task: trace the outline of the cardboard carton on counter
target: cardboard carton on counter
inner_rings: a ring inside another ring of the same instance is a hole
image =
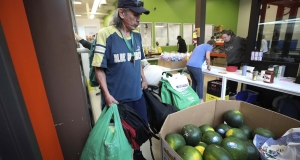
[[[168,68],[175,69],[179,68],[183,68],[187,66],[186,65],[187,61],[186,60],[174,62],[170,61],[167,61],[159,59],[158,61],[158,65],[161,66]]]
[[[169,115],[166,119],[162,127],[160,132],[161,140],[161,144],[162,160],[171,160],[176,159],[181,160],[180,156],[172,149],[164,139],[167,134],[173,132],[179,133],[182,127],[187,124],[193,124],[199,126],[204,124],[208,124],[215,128],[215,127],[223,122],[222,118],[224,113],[229,110],[236,109],[243,113],[244,117],[244,123],[253,129],[259,127],[263,127],[268,129],[272,131],[275,135],[276,139],[282,136],[285,132],[291,128],[295,128],[300,127],[300,121],[296,120],[280,114],[257,106],[247,103],[239,101],[221,100],[215,100],[207,102],[186,109]]]
[[[214,58],[212,66],[213,64],[213,66],[226,67],[227,65],[227,63],[226,58]]]

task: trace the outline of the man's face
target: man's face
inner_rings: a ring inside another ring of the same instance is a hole
[[[134,12],[130,10],[126,12],[125,13],[123,9],[122,8],[120,12],[120,16],[123,20],[123,23],[126,27],[127,28],[131,30],[132,30],[136,29],[139,24],[140,20],[140,18],[141,14],[137,13]]]
[[[231,37],[231,35],[223,34],[222,33],[222,37],[223,41],[227,42],[230,41]]]

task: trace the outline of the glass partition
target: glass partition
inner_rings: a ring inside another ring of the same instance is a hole
[[[300,45],[299,41],[300,35],[300,12],[298,12],[299,5],[300,7],[300,2],[296,1],[290,1],[287,3],[281,3],[284,1],[277,1],[271,2],[264,0],[262,2],[262,11],[258,25],[258,33],[256,43],[256,51],[263,52],[262,61],[277,61],[295,63],[300,63]],[[256,61],[262,59],[258,59],[255,56],[250,59]]]
[[[155,36],[156,40],[159,44],[161,46],[169,46],[168,39],[168,30],[167,23],[155,23]]]
[[[176,46],[177,44],[177,36],[181,35],[180,32],[181,24],[172,23],[168,23],[168,35],[169,45],[172,46]]]
[[[141,35],[142,39],[142,43],[143,47],[152,47],[152,23],[150,22],[141,22],[139,26],[138,25],[138,30]]]

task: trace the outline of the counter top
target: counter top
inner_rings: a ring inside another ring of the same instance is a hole
[[[300,95],[300,84],[297,84],[292,82],[288,82],[284,81],[285,77],[278,78],[274,78],[274,83],[267,83],[263,82],[262,76],[258,76],[257,80],[255,81],[252,80],[252,73],[247,72],[246,76],[242,76],[242,71],[240,70],[235,71],[237,72],[230,72],[226,71],[226,68],[222,67],[211,66],[211,71],[207,71],[209,70],[203,68],[202,70],[204,74],[220,77],[226,80],[230,80],[259,87],[272,90],[277,91],[284,93],[291,94],[298,96]]]

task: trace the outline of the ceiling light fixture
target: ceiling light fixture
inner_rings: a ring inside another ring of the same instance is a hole
[[[101,0],[99,8],[101,5],[102,4],[107,4],[107,1],[105,0]]]
[[[82,16],[80,15],[75,15],[78,16]]]
[[[72,3],[77,4],[83,4],[81,2],[75,1]]]
[[[96,12],[101,0],[94,0],[93,6],[92,7],[91,14],[89,18],[92,19],[94,18],[94,15]]]

